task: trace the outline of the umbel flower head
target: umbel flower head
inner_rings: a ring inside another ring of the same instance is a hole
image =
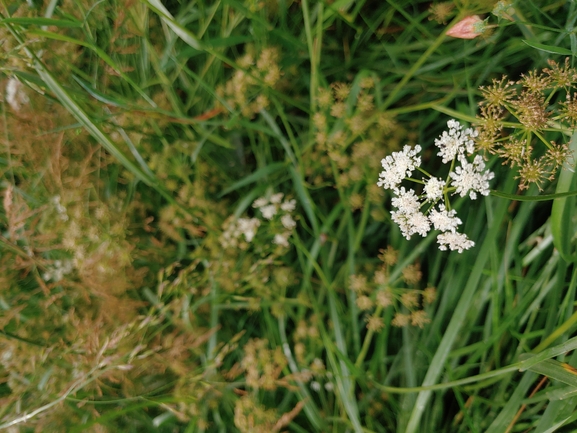
[[[477,155],[470,161],[474,151],[474,142],[477,132],[470,128],[464,129],[457,120],[449,120],[447,124],[448,128],[434,143],[440,149],[437,154],[450,168],[445,180],[430,175],[420,168],[421,160],[419,153],[422,149],[418,144],[413,148],[407,145],[399,152],[395,152],[381,160],[383,170],[379,175],[378,186],[392,191],[394,195],[392,202],[394,209],[391,213],[391,218],[399,227],[404,237],[410,239],[413,234],[427,235],[432,228],[441,232],[437,237],[440,250],[455,250],[461,252],[474,246],[474,242],[468,239],[466,235],[457,232],[457,227],[463,223],[456,215],[456,211],[450,208],[449,195],[469,196],[470,200],[475,200],[479,194],[486,196],[489,194],[489,181],[494,177],[493,173],[485,169],[483,158]],[[408,189],[400,185],[405,179],[424,186],[420,195],[413,189]],[[414,170],[420,170],[427,178],[421,180],[412,179]]]

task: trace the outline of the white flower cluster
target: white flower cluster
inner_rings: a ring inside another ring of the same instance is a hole
[[[272,242],[283,247],[289,247],[288,239],[296,225],[296,223],[291,215],[296,206],[296,200],[292,199],[283,201],[283,193],[272,194],[269,198],[261,197],[253,202],[252,207],[259,210],[263,218],[241,218],[230,220],[226,223],[227,226],[221,237],[221,245],[225,248],[234,247],[238,247],[241,236],[244,236],[244,240],[248,243],[252,242],[260,225],[269,222],[273,223],[279,221],[273,237]]]
[[[60,195],[57,195],[53,197],[52,196],[51,200],[58,214],[60,219],[63,221],[68,221],[69,217],[67,213],[67,209],[61,203],[61,199]]]
[[[468,159],[474,152],[474,138],[478,133],[471,128],[463,129],[459,121],[451,120],[447,123],[449,130],[444,132],[434,143],[440,149],[437,155],[441,157],[443,163],[455,167],[444,180],[429,175],[420,169],[421,159],[419,155],[421,148],[418,144],[413,148],[407,145],[399,152],[395,152],[380,161],[384,170],[379,174],[378,186],[392,190],[394,194],[392,204],[395,210],[391,212],[392,219],[399,227],[404,237],[408,239],[415,233],[425,237],[432,228],[443,232],[436,237],[440,250],[457,250],[459,253],[474,246],[474,242],[468,239],[466,235],[457,232],[457,227],[463,223],[456,215],[456,211],[450,208],[448,201],[448,193],[459,194],[462,198],[468,194],[473,201],[480,194],[485,196],[489,195],[489,181],[494,177],[493,173],[485,169],[483,158],[477,154],[471,163]],[[418,195],[413,189],[407,189],[399,184],[407,178],[423,185],[422,194]],[[428,177],[422,181],[411,179],[412,173],[417,169]]]
[[[62,280],[64,276],[70,274],[75,268],[72,260],[55,260],[52,267],[47,268],[46,272],[42,276],[45,282],[51,280],[55,282]]]
[[[18,79],[14,78],[10,78],[6,85],[6,93],[5,97],[6,101],[11,107],[15,111],[19,111],[22,105],[28,104],[29,99],[25,92],[24,92],[22,83]]]

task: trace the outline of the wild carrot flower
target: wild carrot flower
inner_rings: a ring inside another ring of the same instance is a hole
[[[392,189],[397,187],[401,182],[404,179],[412,174],[416,167],[420,166],[421,162],[421,157],[416,155],[421,151],[421,147],[417,144],[413,150],[409,145],[405,145],[402,152],[396,152],[382,159],[381,163],[384,170],[379,175],[379,179],[377,185],[386,189]]]
[[[448,120],[448,130],[435,140],[435,144],[439,149],[437,155],[441,157],[444,164],[450,165],[452,169],[448,174],[445,180],[426,174],[427,178],[421,181],[411,178],[413,172],[419,168],[421,161],[419,153],[422,148],[418,145],[413,148],[407,145],[399,152],[395,152],[381,160],[383,170],[379,175],[378,186],[393,191],[391,218],[399,227],[403,236],[409,240],[414,233],[425,237],[432,228],[443,232],[436,237],[441,250],[451,249],[460,252],[475,245],[463,234],[457,233],[457,228],[463,222],[456,216],[456,212],[447,201],[450,193],[475,200],[479,194],[489,195],[489,181],[494,177],[493,173],[486,169],[482,156],[477,155],[469,161],[475,149],[474,139],[479,134],[471,128],[464,129],[457,120]],[[414,189],[408,189],[400,184],[406,179],[423,184],[422,192],[420,196]]]

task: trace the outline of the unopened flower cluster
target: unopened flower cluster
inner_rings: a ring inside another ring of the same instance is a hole
[[[436,154],[442,158],[442,163],[450,166],[448,175],[443,179],[430,175],[420,168],[421,162],[420,152],[422,147],[417,145],[413,148],[407,145],[399,152],[395,152],[381,160],[383,170],[379,175],[378,186],[393,191],[392,205],[395,209],[391,214],[392,219],[399,227],[404,237],[409,240],[413,234],[418,234],[424,237],[433,229],[441,231],[437,238],[440,250],[457,250],[459,253],[474,246],[474,242],[468,239],[466,235],[456,230],[463,223],[456,215],[456,210],[450,208],[449,195],[469,196],[470,200],[475,200],[479,194],[486,196],[489,194],[489,181],[494,177],[493,173],[485,169],[485,163],[480,155],[473,156],[475,148],[474,138],[478,135],[476,131],[470,128],[463,129],[462,125],[456,120],[449,120],[447,124],[448,128],[435,142],[440,151]],[[405,180],[410,180],[423,186],[420,192],[400,185]],[[411,178],[415,170],[422,172],[426,178],[421,180]]]
[[[289,247],[288,239],[296,226],[296,222],[291,215],[297,205],[295,199],[286,199],[283,201],[284,193],[277,193],[266,197],[261,197],[253,202],[252,207],[257,210],[260,217],[256,216],[252,218],[229,218],[225,224],[225,230],[221,236],[221,245],[225,248],[235,248],[246,249],[255,237],[261,225],[267,225],[268,229],[266,233],[272,237],[272,243],[287,248]]]

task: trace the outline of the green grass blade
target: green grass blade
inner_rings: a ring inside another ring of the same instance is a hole
[[[552,379],[577,387],[577,369],[566,363],[562,363],[553,359],[548,359],[531,366],[528,370],[544,375]]]
[[[508,206],[507,202],[493,204],[490,200],[487,206],[495,206],[494,218],[482,245],[477,253],[477,257],[468,280],[441,341],[430,364],[422,385],[427,386],[435,384],[439,377],[444,367],[453,345],[460,332],[473,299],[486,263],[493,251],[496,239],[500,231],[500,223],[503,219]],[[431,391],[422,391],[418,395],[407,425],[405,433],[414,433],[418,431],[421,418],[428,402],[431,397]],[[513,183],[510,178],[506,188],[511,190]]]
[[[60,34],[38,29],[29,30],[28,33],[41,37],[67,42],[85,47],[93,51],[105,62],[119,74],[119,76],[132,86],[142,98],[146,100],[151,106],[156,107],[156,105],[148,95],[126,74],[122,70],[110,56],[100,48],[87,42]]]
[[[544,52],[566,56],[573,56],[573,51],[563,48],[550,45],[547,45],[526,40],[523,40],[524,43],[531,47]]]
[[[577,260],[571,245],[571,241],[573,237],[574,231],[572,220],[575,207],[575,198],[561,198],[554,200],[551,212],[551,229],[555,246],[563,259],[569,262]],[[569,191],[574,183],[575,173],[575,165],[572,169],[562,168],[559,177],[556,193],[565,193]],[[577,131],[572,137],[569,146],[574,155],[577,155]]]
[[[39,26],[53,26],[67,28],[77,28],[82,27],[83,23],[79,21],[57,19],[37,17],[36,18],[18,17],[13,17],[11,18],[7,18],[0,20],[0,24],[8,23],[13,24],[24,26],[34,25]]]
[[[231,185],[223,190],[219,195],[220,198],[236,190],[265,178],[269,175],[283,169],[288,164],[280,162],[267,165],[261,168]]]
[[[295,168],[291,166],[289,169],[293,180],[293,184],[295,188],[295,191],[300,203],[303,207],[312,227],[315,238],[318,239],[319,235],[320,235],[318,223],[314,207],[314,204],[305,186],[301,176]]]
[[[499,414],[486,430],[486,433],[504,433],[508,431],[510,425],[522,404],[530,388],[538,376],[534,373],[529,372],[524,374],[521,380],[513,393]]]
[[[130,160],[95,123],[91,120],[89,116],[75,101],[50,72],[41,60],[31,51],[27,47],[25,50],[38,74],[45,84],[55,95],[62,104],[89,132],[99,143],[139,180],[152,187],[156,190],[164,197],[172,203],[175,203],[174,198],[166,191],[162,187],[154,176],[145,172]],[[15,29],[9,24],[7,24],[8,28],[20,43],[23,43],[23,39]]]

